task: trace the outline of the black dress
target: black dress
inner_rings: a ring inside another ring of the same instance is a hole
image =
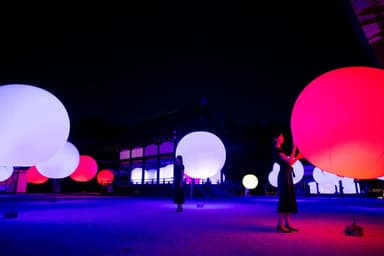
[[[297,213],[298,209],[297,210],[297,205],[294,185],[292,176],[293,174],[293,168],[279,155],[283,151],[279,148],[275,147],[273,153],[275,162],[277,162],[280,166],[280,170],[278,174],[278,192],[279,200],[277,210],[277,212],[282,213]]]
[[[184,171],[184,166],[183,164],[179,165],[175,164],[174,167],[174,203],[179,204],[183,204],[185,200],[184,196],[184,192],[182,184]]]

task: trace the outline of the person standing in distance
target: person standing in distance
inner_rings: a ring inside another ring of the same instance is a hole
[[[184,182],[184,170],[183,159],[181,155],[177,155],[174,166],[174,203],[178,205],[176,211],[178,212],[182,212],[183,210],[182,204],[183,205],[185,201],[185,199],[183,186]]]

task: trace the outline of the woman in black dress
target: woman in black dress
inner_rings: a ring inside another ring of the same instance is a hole
[[[292,176],[294,175],[292,165],[298,160],[302,157],[300,153],[295,156],[296,152],[296,145],[293,149],[290,157],[284,154],[280,146],[284,143],[284,137],[282,133],[278,133],[280,134],[274,137],[275,145],[273,152],[274,159],[280,166],[280,170],[278,176],[278,192],[279,200],[277,209],[278,215],[278,223],[276,227],[277,230],[286,233],[293,231],[298,231],[298,229],[292,227],[290,223],[290,213],[297,213],[297,207],[294,184]]]
[[[176,160],[174,166],[174,201],[177,205],[177,212],[183,212],[182,203],[183,205],[185,200],[184,195],[183,184],[184,172],[184,168],[182,156],[181,157],[180,155],[176,157]]]

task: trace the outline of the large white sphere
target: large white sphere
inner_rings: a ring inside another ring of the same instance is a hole
[[[292,166],[294,171],[295,177],[293,177],[293,183],[296,184],[301,181],[304,175],[304,167],[300,161],[301,160],[297,160]],[[279,186],[278,185],[278,174],[280,170],[280,166],[279,164],[275,162],[272,170],[269,174],[268,179],[271,185],[275,187]]]
[[[14,170],[13,167],[7,166],[0,166],[0,182],[5,181],[11,177],[13,173]]]
[[[189,176],[193,178],[197,178],[204,179],[213,176],[223,168],[226,158],[226,153],[224,145],[220,139],[215,135],[211,133],[203,131],[196,131],[188,134],[181,139],[177,146],[176,151],[176,155],[182,155],[185,168],[185,173]]]
[[[54,95],[47,91],[40,88],[28,85],[16,84],[0,86],[0,164],[10,166],[32,166],[49,159],[64,145],[68,138],[70,127],[70,122],[68,114],[64,106]]]
[[[52,157],[49,160],[39,163],[36,167],[41,174],[49,178],[59,179],[67,177],[71,175],[76,169],[79,163],[80,157],[79,152],[75,146],[69,142],[66,142],[58,152]]]

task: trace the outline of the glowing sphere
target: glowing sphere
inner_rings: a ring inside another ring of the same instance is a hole
[[[13,167],[7,166],[0,166],[0,182],[5,181],[11,177],[13,173],[14,170]]]
[[[36,165],[37,170],[46,177],[55,179],[59,179],[67,177],[73,173],[79,164],[79,156],[80,158],[79,152],[75,146],[69,142],[66,142],[58,152],[52,157],[48,160],[40,163]]]
[[[339,178],[335,174],[327,172],[322,170],[317,167],[315,167],[313,171],[313,177],[316,182],[320,184],[326,184],[337,185],[339,180]]]
[[[79,163],[76,169],[70,176],[70,178],[78,182],[87,182],[93,179],[96,175],[98,168],[98,166],[96,160],[89,156],[85,155],[81,155]]]
[[[384,123],[382,119],[384,115],[384,70],[370,67],[347,67],[328,72],[313,80],[301,93],[295,103],[291,118],[291,128],[294,141],[307,160],[320,168],[341,176],[363,179],[377,178],[384,175]]]
[[[248,174],[243,177],[242,182],[243,186],[248,189],[252,189],[256,188],[258,184],[258,180],[256,176],[252,174]]]
[[[296,184],[299,182],[300,182],[304,175],[304,167],[300,161],[298,160],[293,164],[293,168],[295,176],[293,179],[294,184]],[[269,182],[272,186],[277,187],[278,185],[278,174],[280,170],[280,166],[278,163],[274,163],[272,171],[269,173],[268,178]]]
[[[214,175],[221,170],[224,165],[226,158],[226,153],[224,145],[220,139],[215,135],[211,133],[202,131],[196,131],[188,134],[181,139],[177,146],[176,151],[176,155],[182,155],[185,167],[185,173],[189,176],[193,178],[197,178],[204,179],[210,177]]]
[[[31,166],[27,171],[27,183],[40,184],[44,183],[49,179],[43,175],[39,172],[35,166]]]
[[[16,84],[0,86],[0,139],[1,143],[0,152],[0,164],[10,166],[32,166],[50,158],[64,145],[68,138],[70,127],[70,122],[68,114],[62,103],[53,95],[47,91],[40,88],[28,85]]]
[[[98,173],[96,178],[98,183],[102,185],[108,185],[112,183],[114,179],[114,174],[111,170],[105,169],[103,170],[102,170]]]

